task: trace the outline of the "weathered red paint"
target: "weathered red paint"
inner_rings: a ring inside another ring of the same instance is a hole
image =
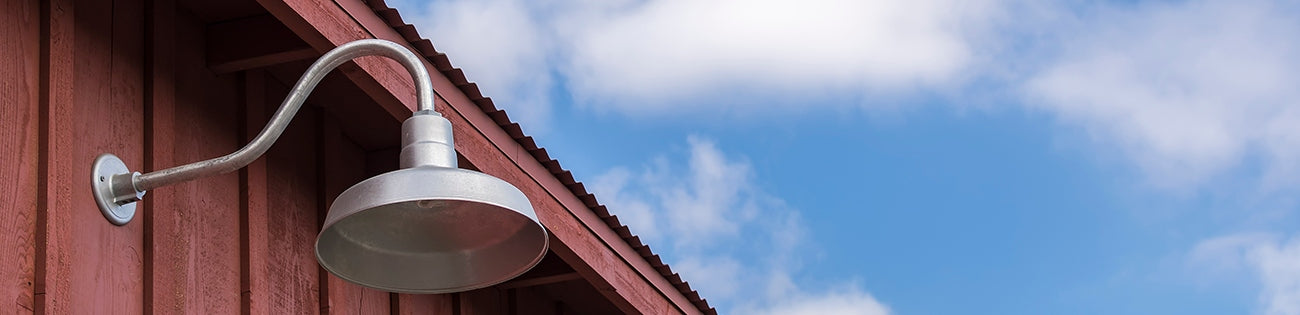
[[[98,211],[87,187],[90,161],[103,152],[114,152],[130,165],[143,165],[143,70],[143,7],[139,2],[118,4],[101,1],[79,1],[74,4],[53,0],[43,15],[49,24],[46,75],[45,129],[44,185],[38,225],[39,256],[35,294],[37,310],[55,313],[85,313],[105,309],[130,313],[143,312],[143,229],[139,223],[120,227],[104,224],[103,218],[90,215]]]
[[[238,312],[240,257],[230,254],[239,252],[239,174],[225,174],[175,185],[173,189],[160,189],[150,192],[146,220],[149,260],[147,307],[154,313]],[[238,137],[239,118],[233,110],[242,101],[239,97],[239,82],[233,77],[218,77],[204,70],[202,38],[202,26],[191,19],[173,19],[176,10],[159,8],[155,13],[154,23],[168,23],[175,33],[156,29],[152,48],[149,111],[149,171],[221,155],[237,149],[242,143]]]
[[[261,262],[267,269],[267,302],[272,313],[293,314],[314,313],[320,311],[320,284],[319,271],[314,254],[314,244],[318,223],[317,213],[319,209],[318,188],[319,175],[317,169],[320,157],[314,153],[317,145],[317,111],[311,107],[304,107],[298,113],[294,121],[265,156],[267,163],[266,169],[267,205],[265,225],[267,229],[265,261]],[[287,93],[288,87],[269,82],[265,112],[273,112]]]
[[[0,214],[5,218],[0,223],[0,267],[0,301],[12,301],[11,308],[28,312],[34,308],[33,295],[38,192],[40,180],[40,99],[40,4],[29,1],[0,1],[0,37],[9,41],[0,47],[0,74],[0,133],[0,154],[8,158],[0,161],[0,174],[4,174],[4,185],[0,185],[0,196],[8,197],[0,200]]]
[[[176,42],[174,2],[166,0],[150,1],[147,7],[148,54],[146,58],[146,101],[145,118],[146,122],[145,149],[147,153],[145,160],[145,169],[162,169],[176,164],[174,157],[175,106],[176,98],[175,46]],[[145,261],[145,313],[156,313],[160,308],[178,312],[183,309],[186,295],[170,294],[168,288],[183,290],[185,283],[168,282],[174,278],[166,276],[166,272],[174,269],[165,263],[159,268],[161,262],[177,257],[178,253],[157,250],[172,243],[170,238],[156,236],[173,234],[176,226],[172,224],[173,212],[158,210],[175,208],[178,204],[173,191],[153,191],[150,202],[144,203],[138,208],[144,229]]]
[[[392,294],[392,300],[395,311],[394,313],[404,315],[426,315],[449,314],[455,314],[454,304],[454,300],[459,298],[457,294],[418,295],[416,294]]]
[[[268,270],[268,236],[269,232],[268,215],[267,163],[265,158],[261,158],[240,170],[241,214],[240,218],[241,288],[241,314],[269,314],[272,309],[269,296],[269,279],[274,276]],[[243,102],[241,111],[243,115],[241,139],[251,141],[264,125],[270,115],[266,113],[266,96],[267,84],[264,72],[257,70],[241,72]]]

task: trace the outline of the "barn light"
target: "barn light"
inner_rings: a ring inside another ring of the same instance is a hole
[[[103,154],[95,160],[93,170],[93,194],[104,216],[113,224],[124,225],[134,216],[137,203],[147,190],[240,169],[261,156],[282,133],[307,96],[330,70],[356,57],[378,55],[395,59],[411,72],[417,87],[419,108],[402,126],[401,169],[366,179],[341,193],[331,207],[316,242],[316,256],[321,266],[341,278],[365,286],[388,291],[411,293],[449,293],[491,286],[516,277],[535,266],[547,251],[548,234],[538,221],[527,197],[514,186],[490,175],[458,168],[450,123],[433,110],[433,92],[428,73],[418,57],[402,46],[388,41],[369,39],[344,44],[327,53],[312,65],[294,87],[262,132],[246,146],[229,155],[149,173],[130,172],[122,161],[112,154]]]

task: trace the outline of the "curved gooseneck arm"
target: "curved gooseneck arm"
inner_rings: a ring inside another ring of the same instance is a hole
[[[429,75],[420,58],[403,46],[386,40],[366,39],[344,44],[326,53],[309,68],[295,85],[269,122],[254,139],[242,148],[228,155],[139,175],[132,180],[135,191],[143,191],[213,175],[222,174],[237,170],[251,163],[267,151],[283,132],[309,95],[326,74],[338,66],[357,57],[376,55],[388,57],[401,63],[410,73],[415,82],[418,95],[418,111],[426,111],[433,112],[434,103]]]
[[[122,225],[130,221],[135,211],[135,202],[143,198],[145,191],[194,179],[231,172],[246,166],[264,154],[281,135],[309,95],[326,74],[338,66],[357,57],[377,55],[394,59],[407,69],[415,82],[418,100],[418,107],[415,116],[425,120],[431,119],[445,121],[434,109],[434,96],[429,74],[421,59],[408,49],[394,42],[376,39],[364,39],[343,44],[325,54],[308,68],[261,132],[245,146],[234,152],[220,157],[143,174],[129,171],[121,160],[111,154],[105,154],[97,158],[93,166],[93,194],[102,212],[113,224]],[[420,164],[427,164],[431,161],[440,161],[445,164],[449,153],[454,167],[454,152],[451,148],[450,125],[443,134],[433,130],[432,136],[446,136],[445,140],[429,145],[421,145],[422,149],[413,149],[411,154],[404,154]],[[429,143],[416,139],[409,142]]]

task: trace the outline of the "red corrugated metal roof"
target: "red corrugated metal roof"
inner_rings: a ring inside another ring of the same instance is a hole
[[[617,216],[610,214],[607,208],[598,202],[595,196],[586,190],[583,184],[575,180],[571,172],[562,168],[557,160],[550,158],[545,149],[538,146],[533,138],[524,134],[518,123],[512,122],[504,111],[496,108],[491,98],[483,96],[475,83],[468,81],[461,69],[453,67],[445,54],[437,51],[429,40],[421,37],[414,26],[403,22],[398,11],[386,5],[383,0],[367,0],[372,10],[431,62],[435,68],[450,80],[514,139],[542,164],[576,196],[646,260],[681,293],[685,296],[701,311],[708,314],[717,314],[716,310],[694,290],[656,254],[624,225],[619,222]]]

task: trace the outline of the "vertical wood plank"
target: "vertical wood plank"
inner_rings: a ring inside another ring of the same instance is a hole
[[[460,301],[460,315],[506,315],[508,308],[507,301],[504,290],[494,287],[490,287],[481,289],[459,293]]]
[[[75,13],[66,2],[51,3],[45,12],[50,39],[44,50],[49,56],[43,70],[46,78],[43,102],[47,132],[46,144],[44,210],[40,241],[42,246],[37,311],[53,313],[87,313],[99,311],[138,313],[143,311],[143,266],[142,225],[139,221],[120,227],[110,224],[100,215],[89,190],[91,160],[101,153],[112,152],[122,158],[128,166],[138,168],[143,165],[143,57],[143,7],[139,1],[79,1]],[[78,27],[72,28],[72,17]],[[72,37],[65,32],[76,32]]]
[[[244,257],[241,267],[241,278],[244,289],[242,311],[246,314],[286,313],[311,314],[320,312],[318,268],[314,258],[314,242],[317,223],[317,186],[315,146],[315,109],[304,107],[270,151],[243,171],[242,193],[244,206],[241,239]],[[244,76],[245,115],[246,119],[245,140],[255,137],[287,92],[286,88],[259,71],[248,71]]]
[[[454,304],[457,297],[456,294],[394,294],[396,309],[394,313],[404,315],[455,315]]]
[[[317,110],[310,106],[304,106],[274,146],[267,152],[266,183],[268,189],[274,189],[267,196],[267,246],[266,260],[268,305],[272,313],[312,314],[320,312],[319,272],[314,253],[314,245],[318,223],[317,219],[318,203],[316,140]],[[267,87],[266,112],[275,112],[287,91],[287,87],[268,80],[271,85]]]
[[[148,37],[146,63],[146,126],[145,141],[146,151],[145,162],[147,170],[158,170],[177,165],[173,155],[175,122],[174,24],[174,12],[165,8],[174,4],[167,0],[150,0],[147,23]],[[175,242],[169,236],[176,232],[170,223],[175,212],[169,211],[183,207],[175,199],[175,191],[171,189],[155,189],[149,193],[149,200],[142,203],[140,216],[144,225],[145,265],[145,313],[150,314],[166,311],[174,312],[179,309],[174,286],[167,285],[174,279],[165,270],[178,263],[173,259],[176,251]]]
[[[362,149],[344,136],[337,118],[329,115],[320,115],[319,131],[321,166],[319,175],[322,182],[322,206],[318,213],[318,218],[322,220],[337,196],[352,185],[366,178],[366,154]],[[322,287],[323,296],[322,301],[323,313],[336,314],[390,314],[390,304],[389,293],[360,286],[341,279],[320,268],[320,277],[325,280]]]
[[[240,210],[239,175],[225,174],[198,179],[155,190],[152,226],[153,248],[151,307],[159,313],[234,313],[240,304],[240,256],[231,254],[239,251]],[[201,26],[193,19],[174,21],[175,7],[167,3],[160,3],[160,20],[169,22],[163,35],[155,33],[155,44],[152,48],[154,109],[153,150],[155,160],[172,160],[155,165],[154,170],[229,154],[241,146],[239,117],[230,108],[237,108],[242,101],[238,96],[239,86],[233,77],[218,77],[206,70]]]
[[[36,214],[38,193],[40,146],[39,136],[40,132],[40,5],[38,1],[22,0],[0,1],[0,37],[8,40],[0,48],[0,77],[0,127],[0,170],[7,184],[0,186],[0,196],[6,196],[0,203],[0,212],[7,220],[0,220],[0,249],[0,288],[0,303],[15,303],[6,308],[19,313],[31,313],[34,309],[33,294]]]
[[[241,314],[270,314],[270,306],[267,263],[269,225],[267,211],[268,204],[267,189],[266,158],[262,157],[240,170],[240,179],[241,213],[240,217],[241,277]],[[245,143],[252,140],[265,124],[267,118],[266,107],[267,98],[265,74],[259,70],[253,70],[240,73],[243,83],[242,95],[244,103],[240,110],[242,118],[242,137]]]
[[[53,175],[52,166],[54,135],[68,133],[66,125],[50,123],[57,117],[66,114],[59,110],[72,102],[72,52],[74,35],[73,0],[41,1],[41,48],[40,80],[39,139],[38,192],[36,218],[36,251],[34,267],[33,302],[36,313],[48,313],[51,306],[48,301],[46,292],[57,289],[58,283],[47,283],[51,273],[49,262],[51,254],[51,244],[58,244],[57,239],[52,239],[52,234],[60,231],[50,229],[51,214],[49,210],[53,205],[53,196],[57,196],[57,186],[50,180]],[[54,104],[60,104],[58,109]]]

